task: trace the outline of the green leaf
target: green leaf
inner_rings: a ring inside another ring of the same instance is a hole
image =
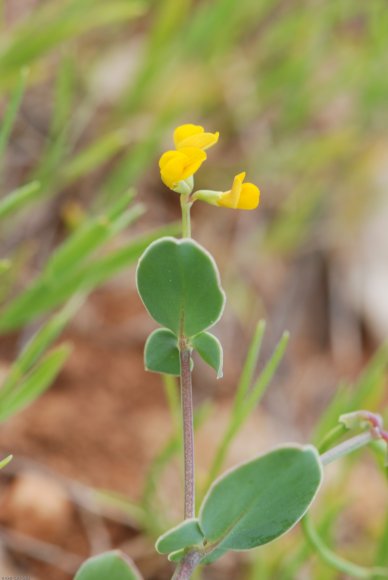
[[[221,343],[215,336],[208,332],[204,332],[195,336],[191,341],[192,345],[204,361],[213,368],[217,374],[217,378],[222,378],[223,374],[223,352]]]
[[[159,537],[155,546],[157,551],[162,554],[174,552],[198,544],[203,544],[204,536],[201,530],[197,519],[193,518],[194,519],[189,519],[182,522]]]
[[[74,580],[141,580],[141,576],[136,568],[130,558],[118,550],[108,552],[92,557],[84,562],[76,574]]]
[[[144,360],[146,370],[155,372],[168,374],[178,376],[180,375],[180,359],[177,338],[173,332],[164,328],[155,330],[148,338],[145,345]]]
[[[275,450],[228,472],[216,481],[211,487],[200,509],[199,522],[208,544],[213,544],[215,550],[222,552],[228,550],[245,550],[268,543],[285,533],[297,523],[305,513],[316,495],[322,479],[322,468],[317,451],[313,446],[287,446]]]
[[[179,240],[172,238],[162,238],[149,246],[140,259],[137,271],[137,282],[139,293],[150,315],[159,323],[168,328],[178,335],[182,333],[187,337],[191,337],[214,325],[221,316],[225,300],[225,296],[220,284],[218,271],[214,261],[210,254],[198,244],[192,240],[185,239]]]
[[[170,553],[168,556],[168,560],[171,562],[178,563],[182,560],[185,553],[185,549],[181,549]]]
[[[0,414],[0,421],[3,421],[33,402],[40,394],[50,386],[62,367],[69,354],[70,349],[66,344],[57,348],[47,355],[31,372],[22,382],[13,389],[5,399],[1,401]]]

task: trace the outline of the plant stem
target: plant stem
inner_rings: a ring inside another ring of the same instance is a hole
[[[311,546],[318,553],[319,557],[331,567],[348,575],[353,578],[363,578],[368,579],[372,577],[376,577],[387,578],[387,569],[379,568],[365,568],[342,558],[333,552],[329,547],[325,545],[312,523],[311,519],[309,515],[306,515],[301,521],[303,531],[308,542]]]
[[[182,214],[182,238],[191,238],[191,226],[190,211],[192,203],[189,200],[189,194],[181,194],[180,199]]]
[[[174,576],[173,574],[172,580],[189,580],[196,566],[198,565],[202,558],[202,555],[199,553],[194,551],[188,553],[179,564],[175,571]]]
[[[370,431],[358,435],[348,440],[327,451],[321,455],[321,461],[324,466],[366,445],[375,439],[374,438]]]
[[[188,347],[184,336],[181,335],[179,340],[180,360],[180,379],[183,434],[184,478],[184,519],[195,518],[195,472],[194,449],[194,433],[192,388],[191,365],[191,351]],[[188,552],[178,565],[171,580],[189,580],[195,568],[200,561],[202,557],[198,552]],[[191,238],[191,224],[190,215],[191,203],[189,194],[181,194],[180,199],[182,214],[182,238]]]
[[[195,513],[194,453],[193,405],[192,398],[192,386],[190,362],[191,356],[190,350],[182,340],[183,343],[180,349],[180,359],[181,369],[180,376],[183,429],[184,470],[184,518],[195,518]]]

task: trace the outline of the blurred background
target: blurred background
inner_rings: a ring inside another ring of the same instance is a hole
[[[143,344],[153,325],[135,292],[134,265],[146,243],[163,234],[179,235],[179,199],[160,182],[157,158],[172,145],[172,130],[181,123],[203,124],[208,131],[220,131],[220,139],[196,177],[197,188],[229,190],[234,175],[242,170],[261,190],[261,204],[257,211],[242,212],[196,204],[193,209],[193,236],[215,255],[228,299],[225,314],[215,330],[225,349],[224,379],[217,381],[213,372],[197,361],[194,373],[195,402],[199,410],[197,438],[198,482],[203,482],[226,427],[234,393],[257,321],[266,319],[266,330],[256,375],[263,368],[285,329],[291,333],[286,353],[263,400],[234,441],[225,465],[233,465],[279,443],[318,441],[335,423],[342,411],[366,407],[384,414],[388,354],[384,344],[388,331],[388,9],[386,1],[260,0],[0,0],[0,251],[0,378],[9,376],[12,365],[36,331],[62,308],[57,342],[71,345],[53,386],[27,408],[11,416],[0,411],[0,451],[16,456],[0,477],[0,574],[27,574],[37,580],[68,580],[86,556],[118,545],[134,559],[146,579],[163,580],[171,576],[171,566],[153,550],[154,537],[181,518],[179,455],[174,438],[174,386],[143,370]],[[388,510],[385,475],[368,452],[330,468],[314,513],[325,541],[340,554],[363,565],[388,564]],[[248,554],[229,555],[197,576],[206,579],[346,579],[311,553],[299,529],[277,542]],[[14,191],[13,203],[3,202]]]

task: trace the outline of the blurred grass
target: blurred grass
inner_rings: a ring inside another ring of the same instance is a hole
[[[21,67],[30,66],[30,87],[54,84],[53,106],[47,107],[49,129],[31,176],[47,183],[41,193],[55,193],[70,185],[76,187],[80,180],[104,164],[109,164],[109,173],[104,175],[95,194],[106,199],[118,196],[153,166],[164,136],[170,127],[181,121],[211,117],[210,127],[221,129],[224,146],[242,150],[232,156],[244,160],[251,179],[262,185],[264,206],[274,208],[287,198],[267,232],[266,240],[272,250],[288,252],[302,244],[320,221],[338,221],[336,197],[343,194],[349,201],[342,209],[345,218],[353,199],[359,199],[356,175],[363,169],[358,159],[378,141],[387,118],[388,81],[383,72],[388,66],[386,31],[388,22],[383,0],[375,0],[363,5],[344,0],[335,3],[283,1],[222,0],[196,3],[186,0],[166,0],[156,3],[115,0],[107,5],[99,0],[62,0],[35,8],[27,19],[12,26],[4,26],[0,48],[0,76],[3,86],[10,89],[17,84]],[[230,156],[216,158],[220,177],[229,163],[231,175],[235,168]],[[96,87],[99,67],[110,74]],[[110,82],[117,87],[112,99],[109,89]],[[266,191],[271,191],[271,199],[266,199]]]
[[[109,224],[93,216],[107,213],[131,186],[140,186],[158,210],[164,204],[152,188],[159,152],[170,145],[169,132],[179,122],[202,122],[212,130],[221,130],[220,148],[211,152],[212,168],[205,166],[198,179],[223,186],[244,166],[251,181],[258,183],[263,193],[258,235],[263,248],[270,254],[293,255],[312,243],[335,248],[341,244],[344,232],[355,233],[380,193],[372,161],[388,149],[386,130],[388,119],[388,13],[386,0],[324,2],[320,0],[216,0],[195,2],[191,0],[55,0],[19,12],[15,2],[0,1],[0,124],[1,216],[0,243],[20,232],[30,223],[31,211],[46,214],[47,228],[57,242],[64,238],[58,258],[65,261],[68,278],[61,276],[60,262],[50,261],[58,280],[53,282],[40,241],[42,227],[38,226],[15,246],[6,246],[0,264],[2,299],[9,298],[0,326],[3,330],[27,323],[31,316],[58,305],[75,291],[92,288],[128,266],[152,238],[152,234],[126,241],[103,256],[95,257],[91,251],[127,225],[115,216]],[[317,442],[334,426],[339,414],[361,405],[376,407],[383,397],[386,349],[381,349],[355,388],[342,387],[314,433]],[[294,578],[311,555],[300,535],[293,535],[254,556],[250,578]],[[327,492],[317,528],[330,547],[335,543],[332,532],[343,506],[337,504],[341,486],[333,486]],[[174,436],[151,467],[143,505],[153,509],[157,476],[179,446]],[[73,233],[63,223],[63,207],[74,198],[91,217]],[[386,565],[387,524],[376,553],[376,565]],[[323,564],[313,561],[313,578],[336,578]],[[26,295],[14,298],[13,291],[32,281]],[[78,254],[71,245],[81,236],[85,252]],[[353,477],[348,469],[341,485]],[[76,269],[68,271],[74,259]],[[28,202],[27,211],[19,211]]]

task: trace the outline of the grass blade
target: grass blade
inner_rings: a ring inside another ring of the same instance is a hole
[[[276,347],[271,357],[260,374],[252,389],[238,407],[234,406],[225,434],[216,451],[215,455],[203,492],[205,494],[212,482],[218,475],[224,463],[231,444],[246,420],[256,407],[273,377],[283,357],[289,338],[289,334],[285,332]]]
[[[0,421],[4,421],[30,404],[49,387],[59,372],[67,358],[71,350],[68,345],[62,345],[47,355],[25,379],[2,401],[0,411]]]
[[[0,173],[5,150],[7,146],[16,118],[19,109],[22,101],[26,86],[26,82],[28,74],[27,70],[23,70],[20,75],[20,79],[12,96],[8,106],[6,109],[2,124],[0,130]]]
[[[0,220],[5,218],[15,212],[20,208],[23,209],[29,202],[34,200],[40,192],[41,186],[38,181],[34,181],[15,190],[0,200]]]
[[[86,265],[82,264],[76,269],[69,268],[66,273],[56,277],[41,276],[23,293],[14,299],[2,312],[0,318],[0,330],[4,332],[21,326],[60,305],[75,293],[87,293],[134,263],[150,243],[163,235],[175,235],[180,227],[176,223],[159,229],[147,234],[139,236],[124,246],[103,257],[95,259]]]
[[[253,338],[251,342],[240,378],[234,402],[235,409],[239,409],[248,391],[252,381],[254,372],[256,367],[261,348],[261,347],[266,325],[263,320],[257,324]]]
[[[17,360],[13,363],[0,391],[0,404],[8,395],[25,374],[29,372],[43,354],[60,334],[66,325],[83,302],[83,297],[79,296],[74,296],[62,310],[39,329],[27,344]]]

